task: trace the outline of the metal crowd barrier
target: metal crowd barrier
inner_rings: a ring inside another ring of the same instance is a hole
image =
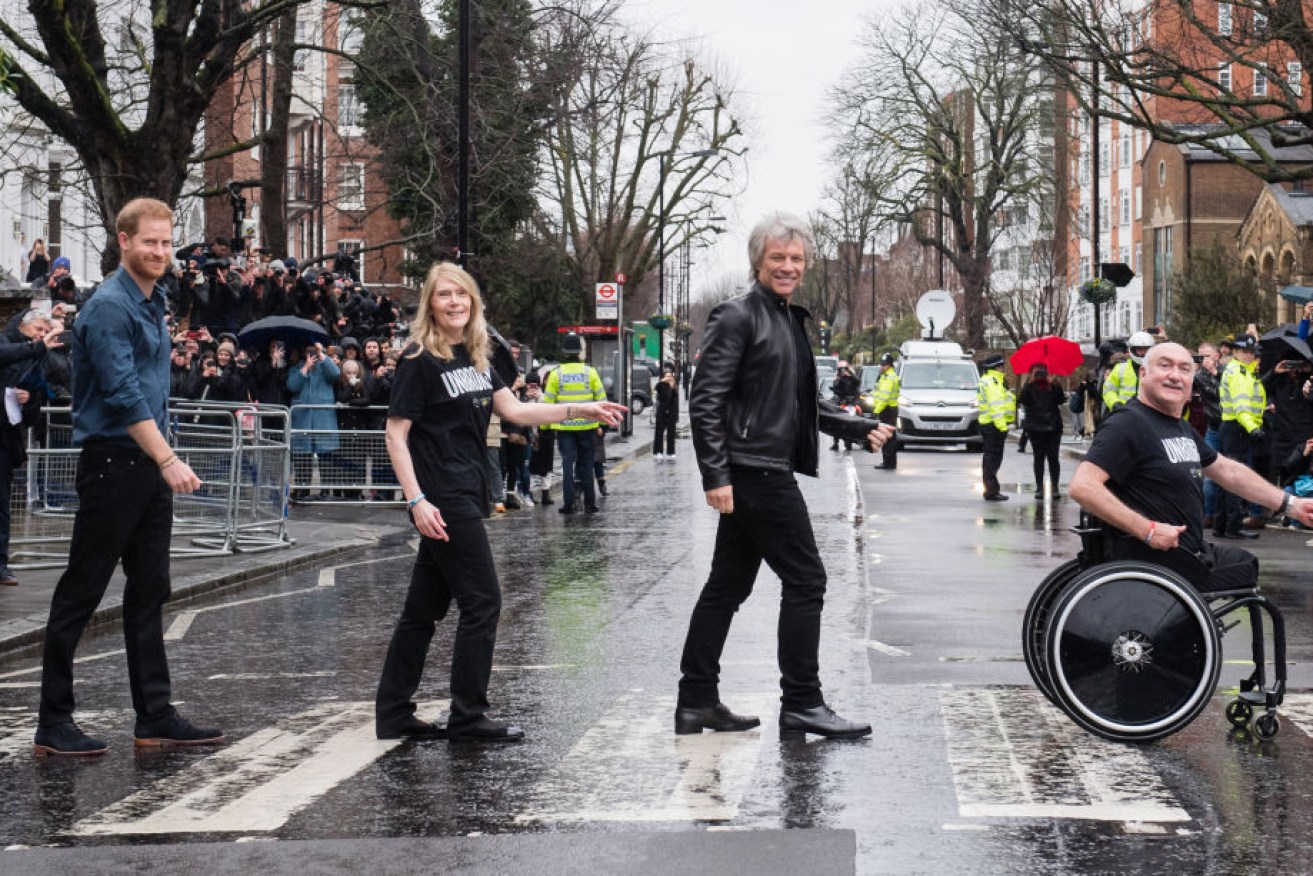
[[[174,497],[172,557],[214,556],[287,547],[293,543],[286,530],[290,440],[290,413],[283,407],[171,400],[171,446],[204,482],[200,491]],[[71,444],[71,411],[67,408],[44,408],[44,426],[29,430],[28,462],[15,473],[11,502],[11,566],[20,569],[63,567],[78,504],[75,486],[76,466],[80,451]]]
[[[387,410],[385,406],[355,407],[336,405],[293,405],[290,410],[290,489],[292,503],[319,502],[342,504],[403,504],[404,500],[387,452],[383,426]],[[377,424],[378,428],[343,428],[354,421]]]

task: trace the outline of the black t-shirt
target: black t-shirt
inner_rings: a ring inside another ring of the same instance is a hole
[[[1217,455],[1185,420],[1163,414],[1135,399],[1114,410],[1100,426],[1085,458],[1109,474],[1110,490],[1128,506],[1155,521],[1187,527],[1181,538],[1182,547],[1197,553],[1203,549],[1202,517],[1203,511],[1203,469],[1215,462]]]
[[[477,372],[463,344],[454,346],[452,360],[447,363],[426,351],[411,359],[413,348],[407,350],[398,363],[389,401],[388,416],[412,421],[407,442],[420,488],[447,520],[480,518],[488,514],[487,453],[486,440],[494,393],[505,386],[494,371]]]

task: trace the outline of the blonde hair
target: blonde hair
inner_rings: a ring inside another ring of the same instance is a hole
[[[411,338],[419,347],[407,355],[411,359],[426,351],[443,361],[450,362],[454,357],[452,347],[438,327],[432,313],[431,302],[439,284],[445,281],[453,282],[469,294],[471,302],[470,318],[464,329],[462,340],[477,371],[486,372],[489,366],[489,338],[481,293],[476,280],[461,267],[451,262],[439,262],[432,267],[425,278],[415,321],[412,327]]]

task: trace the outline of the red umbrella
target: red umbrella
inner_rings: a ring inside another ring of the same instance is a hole
[[[1057,376],[1067,376],[1084,363],[1083,354],[1079,345],[1071,340],[1055,336],[1046,336],[1027,341],[1009,359],[1013,372],[1019,374],[1027,373],[1035,364],[1043,364],[1047,366],[1050,374]]]

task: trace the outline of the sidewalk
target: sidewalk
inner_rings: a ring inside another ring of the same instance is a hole
[[[404,510],[389,506],[309,505],[293,505],[287,529],[294,542],[291,548],[211,557],[175,558],[172,563],[172,595],[169,605],[176,606],[220,590],[244,588],[259,580],[298,568],[326,565],[330,559],[359,550],[390,543],[405,544],[414,534]],[[62,568],[20,571],[18,587],[0,587],[0,655],[39,645],[43,638],[51,599]],[[634,434],[626,439],[607,436],[608,466],[614,466],[651,451],[651,427],[645,417],[635,418]],[[115,622],[121,616],[124,579],[121,568],[117,570],[104,597],[88,628]]]

